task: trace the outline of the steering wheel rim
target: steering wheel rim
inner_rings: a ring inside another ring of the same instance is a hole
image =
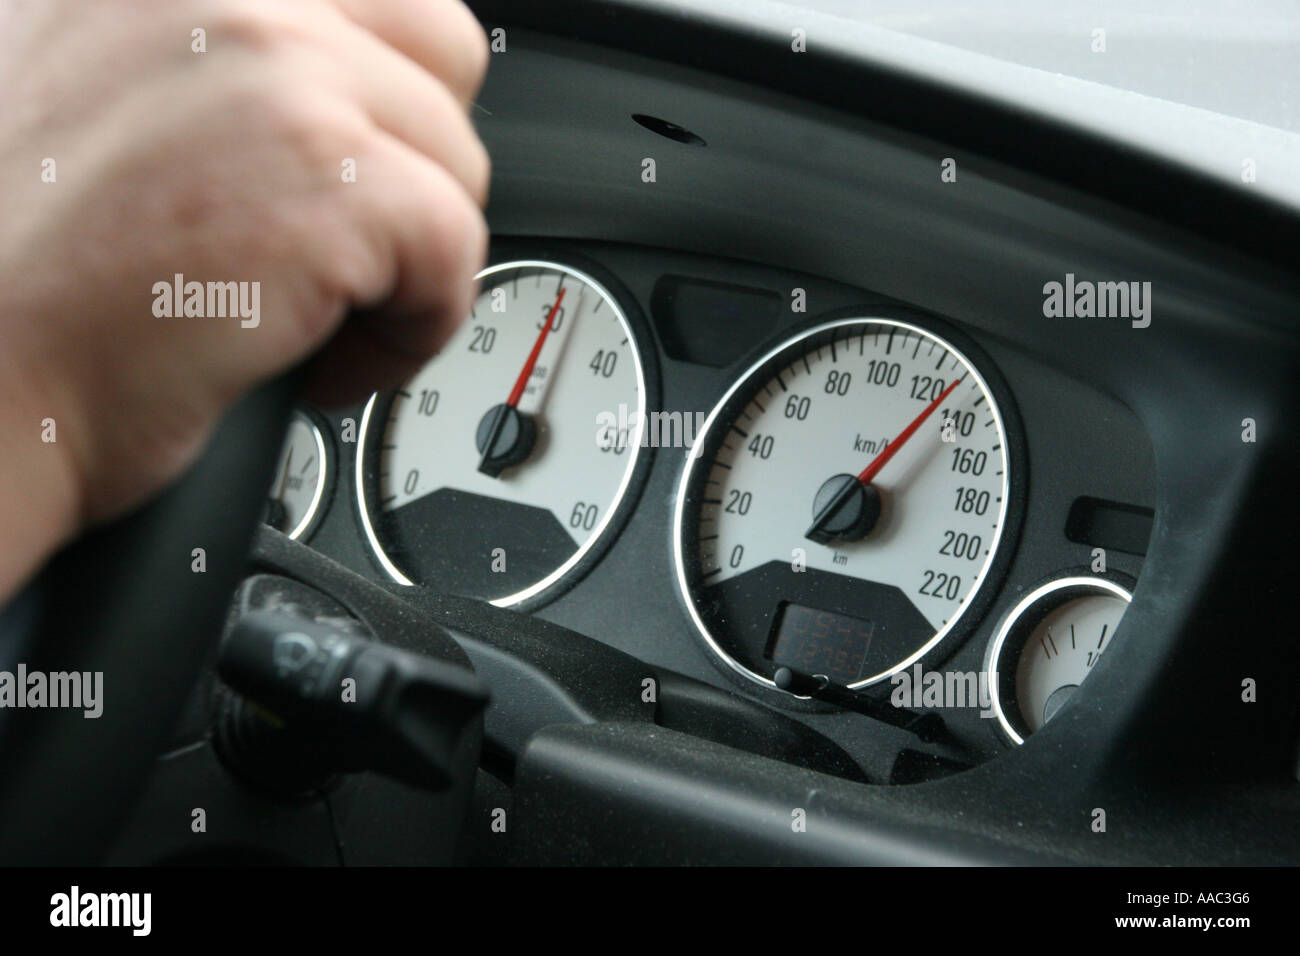
[[[56,556],[17,600],[24,613],[0,615],[10,619],[11,634],[0,633],[0,651],[16,647],[29,672],[102,672],[102,715],[90,719],[82,709],[0,709],[0,865],[86,864],[100,861],[125,823],[163,745],[218,639],[229,598],[246,571],[248,554],[296,395],[299,375],[291,373],[247,394],[221,421],[200,458],[183,477],[138,510],[75,541]],[[197,548],[203,549],[204,570],[198,570]]]

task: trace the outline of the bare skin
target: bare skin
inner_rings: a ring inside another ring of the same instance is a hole
[[[484,31],[458,0],[0,0],[0,562],[0,605],[57,549],[91,525],[117,517],[160,491],[195,459],[220,414],[242,393],[325,347],[312,364],[311,396],[326,402],[353,398],[412,373],[449,337],[470,306],[488,240],[482,213],[489,177],[489,162],[466,114],[487,67]],[[260,324],[245,328],[238,318],[156,317],[154,285],[179,273],[189,282],[260,282]],[[366,310],[364,318],[343,322],[350,309]]]

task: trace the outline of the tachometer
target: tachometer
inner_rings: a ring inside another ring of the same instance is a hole
[[[696,626],[707,645],[737,672],[764,685],[781,666],[855,688],[880,682],[932,650],[965,618],[991,574],[1008,522],[1012,467],[1004,416],[986,379],[952,342],[918,325],[890,318],[847,318],[821,324],[782,343],[756,362],[726,394],[705,423],[698,452],[685,468],[677,504],[675,551],[679,583]]]
[[[266,523],[294,539],[305,538],[318,522],[326,485],[333,480],[329,452],[322,430],[308,413],[302,410],[295,410],[291,418],[274,479],[268,497],[264,517]]]
[[[608,530],[647,454],[641,442],[646,406],[646,371],[628,315],[605,287],[589,275],[566,265],[529,260],[498,264],[481,273],[482,288],[469,317],[439,355],[393,394],[372,397],[364,413],[357,482],[364,528],[378,561],[396,582],[424,584],[509,607],[539,595],[571,573]],[[600,420],[617,423],[602,431]]]

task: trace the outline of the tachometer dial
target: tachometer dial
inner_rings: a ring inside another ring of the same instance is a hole
[[[394,581],[421,584],[509,607],[541,594],[574,570],[607,530],[647,454],[641,442],[646,406],[646,374],[632,325],[618,302],[595,278],[566,265],[528,260],[495,265],[481,273],[482,290],[469,317],[441,353],[392,395],[372,397],[366,408],[358,457],[358,483],[365,529],[378,560]]]
[[[330,473],[327,445],[321,429],[306,412],[297,409],[292,415],[268,498],[264,518],[266,523],[294,539],[303,538],[313,529],[319,517],[321,503]]]
[[[738,673],[769,686],[774,672],[781,665],[855,688],[884,680],[935,647],[967,614],[994,566],[1009,518],[1011,461],[1003,415],[985,378],[953,343],[915,324],[887,318],[850,318],[824,323],[781,344],[755,363],[722,399],[705,424],[698,456],[689,460],[678,495],[675,549],[679,582],[695,623],[706,644]]]
[[[1109,645],[1132,598],[1128,590],[1109,579],[1083,576],[1061,578],[1034,589],[1008,613],[990,644],[988,671],[994,711],[1008,739],[1018,745],[1053,719],[1074,695]]]

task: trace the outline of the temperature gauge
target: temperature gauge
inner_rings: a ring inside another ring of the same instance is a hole
[[[1110,643],[1132,597],[1126,589],[1107,579],[1081,576],[1061,578],[1035,589],[1015,606],[998,629],[990,649],[988,669],[993,706],[1003,731],[1017,745],[1053,718],[1071,699]]]

